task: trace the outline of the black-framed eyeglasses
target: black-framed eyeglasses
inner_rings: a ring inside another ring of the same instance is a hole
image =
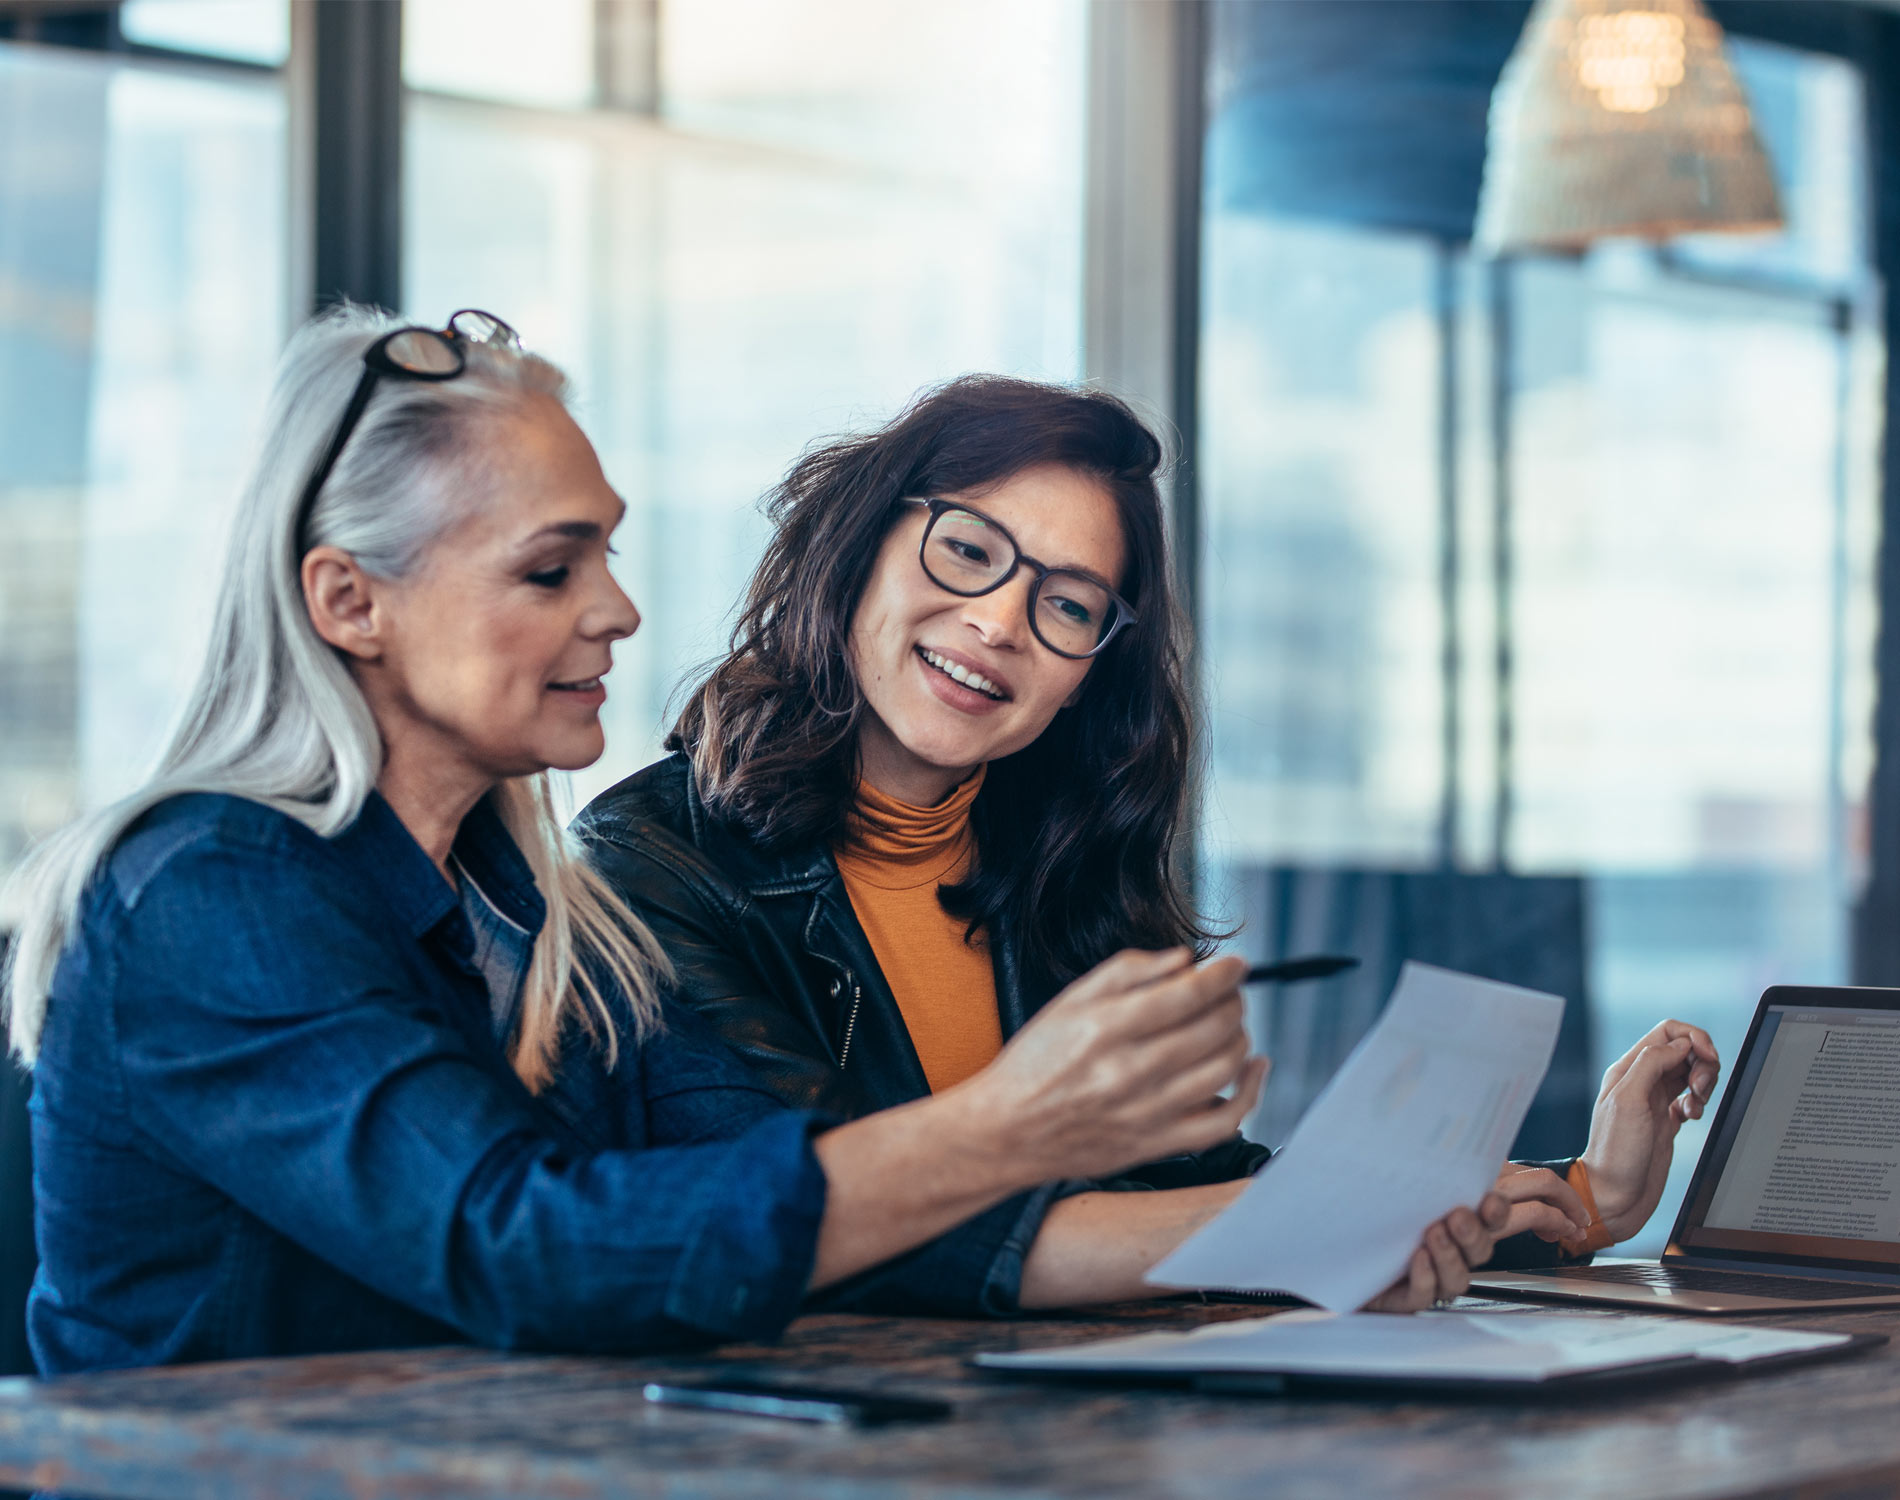
[[[516,330],[495,315],[476,309],[459,309],[441,330],[413,326],[395,329],[379,338],[365,351],[363,371],[326,450],[309,477],[300,498],[295,531],[300,554],[305,551],[304,532],[318,496],[363,413],[380,378],[395,377],[432,382],[448,381],[466,371],[466,345],[484,344],[519,350],[521,344]]]
[[[1100,653],[1123,630],[1137,622],[1138,616],[1130,605],[1097,577],[1071,569],[1052,568],[1024,554],[1012,534],[999,522],[972,507],[941,498],[908,498],[904,503],[926,507],[929,515],[919,550],[920,565],[931,581],[952,594],[977,598],[1002,588],[1023,566],[1035,574],[1027,604],[1030,629],[1043,645],[1064,658],[1085,659]]]

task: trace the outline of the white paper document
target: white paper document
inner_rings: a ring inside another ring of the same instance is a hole
[[[1068,1348],[979,1355],[976,1362],[987,1367],[1055,1373],[1263,1373],[1381,1379],[1532,1381],[1691,1357],[1733,1364],[1846,1344],[1850,1336],[1660,1317],[1541,1314],[1425,1314],[1413,1317],[1308,1311],[1211,1324],[1187,1333],[1151,1333]]]
[[[1459,1205],[1474,1205],[1492,1185],[1549,1063],[1564,1005],[1554,996],[1408,962],[1385,1011],[1296,1126],[1285,1145],[1232,1205],[1157,1265],[1147,1279],[1154,1285],[1189,1288],[1222,1287],[1289,1292],[1337,1312],[1358,1308],[1400,1277],[1426,1226]]]

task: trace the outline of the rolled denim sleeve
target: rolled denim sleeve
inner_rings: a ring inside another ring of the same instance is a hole
[[[157,1155],[199,1176],[273,1229],[365,1284],[488,1345],[606,1352],[775,1335],[797,1312],[813,1267],[826,1184],[810,1142],[823,1123],[808,1114],[778,1110],[744,1121],[723,1141],[577,1154],[548,1134],[533,1096],[480,1062],[433,1002],[391,981],[406,965],[378,914],[320,868],[289,882],[281,851],[225,845],[185,851],[125,914],[117,945],[128,980],[113,987],[114,1055],[130,1118]],[[298,911],[296,941],[286,941],[280,902]]]
[[[1065,1196],[1093,1189],[1093,1183],[1067,1182],[1046,1185],[1006,1200],[935,1240],[812,1297],[810,1310],[926,1316],[996,1317],[1020,1312],[1020,1291],[1025,1259],[1051,1206]]]

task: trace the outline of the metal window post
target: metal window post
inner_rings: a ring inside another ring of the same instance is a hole
[[[1089,11],[1084,297],[1084,369],[1087,378],[1129,401],[1174,441],[1173,465],[1164,485],[1178,597],[1199,632],[1201,529],[1196,465],[1201,287],[1202,154],[1206,123],[1206,78],[1209,18],[1207,0],[1092,0]],[[1177,867],[1192,886],[1198,853],[1193,824],[1176,855]]]
[[[402,122],[402,0],[292,0],[292,43],[288,73],[291,153],[288,294],[292,326],[322,307],[345,298],[394,310],[401,308]]]
[[[1886,344],[1880,484],[1880,536],[1875,571],[1879,616],[1875,653],[1874,767],[1868,793],[1868,881],[1853,916],[1851,976],[1853,984],[1900,985],[1900,453],[1894,440],[1900,416],[1900,300],[1894,293],[1900,260],[1900,173],[1893,165],[1900,142],[1900,99],[1896,99],[1895,67],[1900,67],[1900,17],[1868,15],[1860,19],[1857,38],[1868,98],[1870,151],[1875,173],[1872,196],[1874,255],[1885,289],[1883,319]]]
[[[1093,0],[1089,10],[1084,366],[1086,377],[1132,402],[1174,439],[1176,450],[1167,490],[1177,575],[1184,604],[1195,612],[1200,533],[1194,463],[1200,317],[1200,243],[1207,23],[1205,0]]]

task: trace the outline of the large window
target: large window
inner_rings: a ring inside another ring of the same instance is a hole
[[[1473,926],[1519,920],[1525,892],[1566,905],[1597,1070],[1664,1014],[1705,1024],[1730,1055],[1765,984],[1845,982],[1849,907],[1864,873],[1859,838],[1871,758],[1874,496],[1881,349],[1869,294],[1860,79],[1845,63],[1734,39],[1730,44],[1788,200],[1790,228],[1769,238],[1600,247],[1582,258],[1483,263],[1443,235],[1284,212],[1250,199],[1246,138],[1216,124],[1209,179],[1202,408],[1206,649],[1213,722],[1208,881],[1233,916],[1253,919],[1323,878],[1466,881]],[[1349,1047],[1357,1028],[1323,1028],[1324,995],[1287,991],[1260,1016],[1269,1038]],[[1280,1124],[1338,1059],[1327,1055],[1278,1100]],[[1673,1192],[1646,1237],[1659,1244],[1674,1210]],[[1686,1171],[1701,1142],[1691,1129],[1677,1156]]]
[[[1439,662],[1438,333],[1434,312],[1436,250],[1422,239],[1239,213],[1218,215],[1210,225],[1203,370],[1204,682],[1212,713],[1210,853],[1222,865],[1275,861],[1421,864],[1433,858],[1444,772]]]
[[[595,7],[555,7],[554,38],[503,79],[464,64],[457,26],[478,25],[492,7],[455,8],[457,25],[439,26],[441,0],[412,0],[405,64],[409,80],[405,286],[419,316],[473,304],[499,311],[576,379],[582,418],[630,512],[618,539],[620,575],[645,616],[641,633],[619,650],[608,703],[609,755],[575,784],[581,798],[656,756],[670,698],[684,676],[718,650],[764,536],[757,500],[814,439],[885,419],[922,388],[968,370],[1072,380],[1081,368],[1083,13],[1079,0],[894,7],[877,0],[812,0],[795,7],[741,0],[663,7],[658,29],[610,38],[593,31]],[[620,90],[633,105],[593,102]]]
[[[208,623],[224,536],[259,398],[284,337],[285,116],[279,77],[0,44],[0,537],[0,874],[31,840],[130,788],[150,764],[191,677]]]

